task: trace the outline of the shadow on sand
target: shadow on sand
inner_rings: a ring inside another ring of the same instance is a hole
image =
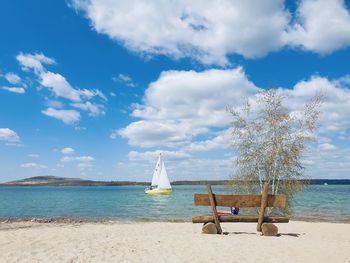
[[[223,235],[260,235],[259,233],[253,232],[240,232],[234,231],[236,232],[223,232]],[[298,237],[302,235],[305,235],[305,233],[299,234],[301,233],[279,233],[278,232],[277,237],[285,236]]]

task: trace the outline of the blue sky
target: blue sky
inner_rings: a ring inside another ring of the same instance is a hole
[[[5,0],[0,3],[0,170],[1,182],[37,175],[52,175],[100,180],[120,180],[149,181],[158,152],[164,152],[170,180],[225,179],[234,171],[232,160],[234,152],[230,145],[230,118],[225,111],[226,106],[238,107],[246,98],[253,98],[258,90],[275,87],[288,95],[288,106],[294,111],[300,110],[304,102],[318,92],[325,94],[327,99],[323,105],[317,140],[303,158],[308,173],[314,178],[349,178],[350,164],[350,117],[350,18],[348,2],[330,0],[272,1],[214,1],[168,1],[116,1],[112,3],[106,0],[42,1]]]

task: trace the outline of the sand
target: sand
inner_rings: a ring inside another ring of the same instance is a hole
[[[343,263],[350,262],[350,224],[297,222],[293,221],[287,224],[278,224],[280,237],[265,237],[255,232],[256,224],[238,223],[222,224],[223,230],[229,233],[225,235],[209,235],[201,234],[201,224],[160,222],[145,222],[69,223],[64,224],[56,223],[42,223],[28,222],[0,223],[0,262],[161,262],[302,262],[339,262]]]

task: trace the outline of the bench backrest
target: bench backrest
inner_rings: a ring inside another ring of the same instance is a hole
[[[266,207],[277,207],[281,208],[285,207],[286,203],[286,197],[283,195],[268,195],[269,186],[266,181],[263,186],[262,193],[261,195],[215,195],[212,191],[211,185],[207,185],[208,194],[195,194],[194,199],[195,205],[211,206],[211,208],[214,220],[218,233],[221,234],[222,230],[220,224],[220,220],[217,213],[216,206],[237,207],[260,207],[257,227],[257,231],[261,231],[261,227],[264,220],[265,212]]]
[[[214,199],[217,206],[230,207],[260,207],[261,205],[262,195],[223,195],[213,194]],[[286,205],[286,197],[283,195],[268,195],[267,200],[267,207],[284,208]],[[210,206],[209,194],[197,194],[197,192],[194,196],[194,204],[197,206]]]

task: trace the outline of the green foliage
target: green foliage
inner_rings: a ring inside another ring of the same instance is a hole
[[[303,111],[296,112],[292,112],[284,106],[285,96],[275,89],[271,89],[260,92],[255,101],[247,102],[243,107],[237,110],[231,108],[227,110],[232,114],[233,119],[232,124],[233,147],[238,153],[235,162],[237,170],[232,176],[231,184],[237,193],[256,193],[257,189],[262,190],[263,182],[269,182],[270,193],[275,194],[283,194],[287,196],[288,202],[286,210],[289,211],[291,207],[290,205],[295,193],[304,189],[307,177],[301,161],[302,155],[306,149],[307,143],[314,141],[313,135],[316,129],[317,120],[320,114],[319,107],[322,101],[322,96],[316,96],[309,102],[305,106]]]

